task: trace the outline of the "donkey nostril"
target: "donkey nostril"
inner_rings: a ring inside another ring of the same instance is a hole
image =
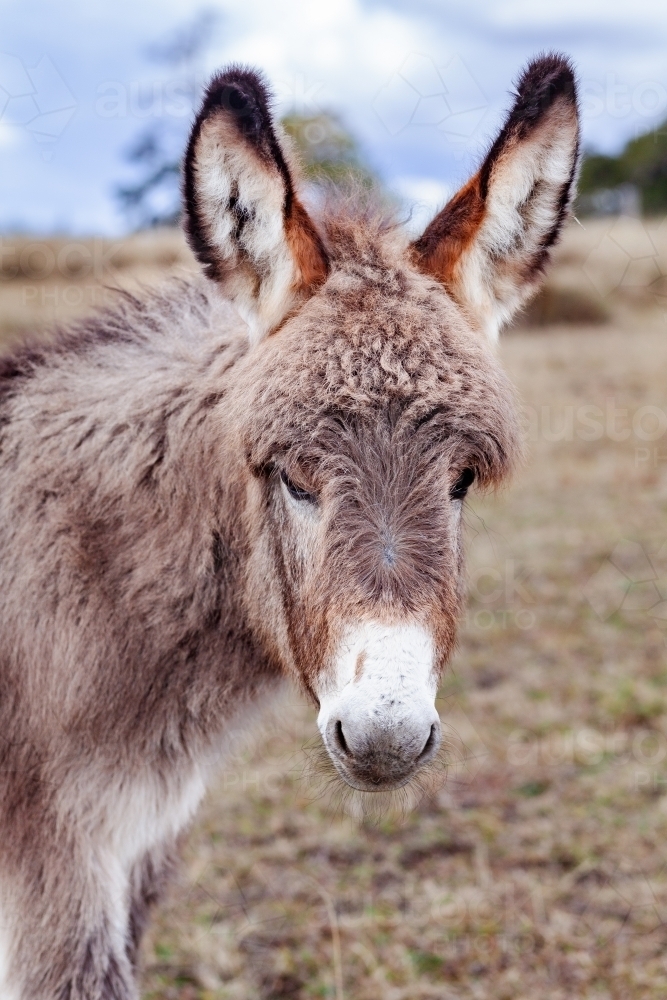
[[[435,744],[437,736],[437,728],[435,722],[431,727],[428,737],[417,759],[418,763],[428,756]]]
[[[349,755],[350,752],[345,739],[343,731],[342,723],[339,719],[335,725],[335,736],[339,749],[341,749],[344,754]]]

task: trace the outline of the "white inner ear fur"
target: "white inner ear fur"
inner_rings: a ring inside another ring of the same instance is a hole
[[[459,278],[463,300],[481,325],[491,344],[497,343],[500,330],[535,289],[537,282],[521,279],[521,264],[538,252],[542,241],[555,222],[561,190],[570,177],[577,146],[577,125],[571,107],[557,106],[529,139],[514,143],[500,155],[491,174],[484,218],[475,240],[460,262]]]
[[[230,298],[249,327],[251,342],[257,342],[280,323],[294,305],[294,291],[297,281],[297,268],[286,238],[283,213],[285,194],[284,182],[278,171],[264,165],[229,124],[218,117],[203,124],[198,144],[196,165],[198,205],[207,230],[208,239],[223,264],[223,291]],[[238,209],[244,213],[246,220],[237,238],[238,221],[237,214],[228,208],[231,197],[236,197]]]

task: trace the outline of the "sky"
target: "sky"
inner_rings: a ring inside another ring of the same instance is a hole
[[[663,0],[541,0],[464,0],[221,0],[84,0],[0,0],[0,231],[120,235],[130,224],[113,192],[133,175],[126,153],[140,133],[157,119],[164,120],[175,145],[185,142],[192,109],[182,93],[183,73],[151,57],[151,47],[175,38],[204,6],[218,15],[197,71],[202,77],[233,60],[263,69],[274,91],[279,112],[335,110],[360,143],[366,159],[388,187],[414,209],[415,224],[421,224],[472,173],[500,125],[516,75],[531,57],[548,49],[564,52],[573,59],[580,79],[585,147],[606,152],[617,152],[629,138],[660,126],[667,116],[667,5]]]

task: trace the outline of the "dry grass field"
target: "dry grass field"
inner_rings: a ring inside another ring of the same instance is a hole
[[[307,774],[315,727],[314,712],[295,695],[278,707],[256,739],[240,736],[185,844],[183,869],[146,942],[144,990],[151,1000],[450,1000],[662,1000],[667,994],[667,277],[667,225],[605,220],[569,228],[550,286],[522,326],[507,334],[500,350],[525,404],[528,462],[511,487],[496,496],[472,498],[467,511],[470,595],[459,651],[441,689],[438,707],[452,742],[452,766],[446,782],[408,815],[361,821],[333,808]],[[104,283],[151,282],[166,272],[192,266],[177,234],[147,234],[117,245],[85,240],[76,252],[65,240],[29,250],[32,241],[4,238],[0,283],[0,329],[5,339],[84,311],[106,297]]]

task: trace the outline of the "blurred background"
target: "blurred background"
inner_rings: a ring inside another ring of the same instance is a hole
[[[280,114],[315,121],[303,137],[316,161],[333,153],[357,159],[395,195],[426,214],[453,191],[494,132],[518,68],[539,51],[555,48],[570,53],[580,74],[585,145],[594,155],[583,175],[589,209],[660,211],[667,199],[667,182],[658,162],[666,143],[665,14],[657,0],[640,0],[632,5],[595,0],[582,6],[573,0],[536,6],[520,0],[495,5],[477,0],[462,5],[426,0],[339,0],[311,6],[301,0],[192,3],[175,0],[63,1],[56,9],[44,0],[3,0],[0,15],[0,146],[3,162],[0,219],[2,230],[117,235],[148,222],[170,219],[177,210],[175,169],[200,87],[214,68],[233,60],[262,67],[275,90]]]
[[[0,19],[0,340],[6,345],[114,301],[114,288],[154,284],[195,267],[178,227],[179,162],[198,97],[210,72],[231,60],[263,68],[276,96],[276,110],[301,153],[309,198],[323,183],[376,185],[416,232],[473,171],[501,123],[513,80],[530,57],[553,48],[571,55],[580,77],[584,148],[580,196],[543,291],[502,338],[500,352],[520,394],[529,460],[509,490],[468,504],[469,598],[459,649],[437,703],[452,744],[448,780],[407,815],[371,821],[334,808],[308,776],[314,713],[295,695],[267,721],[260,741],[241,733],[184,848],[183,870],[145,945],[144,995],[159,1000],[228,1000],[333,997],[337,1000],[484,1000],[663,1000],[667,990],[667,11],[655,0],[547,4],[382,0],[182,2],[1,0]]]

